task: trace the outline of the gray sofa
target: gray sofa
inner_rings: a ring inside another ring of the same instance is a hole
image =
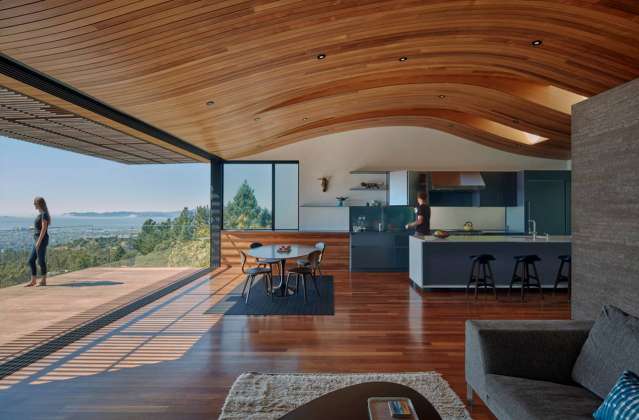
[[[540,419],[547,420],[592,419],[592,414],[602,402],[601,398],[572,381],[572,370],[593,325],[591,321],[466,321],[466,352],[465,371],[468,388],[468,398],[471,404],[474,390],[499,420],[517,420]]]

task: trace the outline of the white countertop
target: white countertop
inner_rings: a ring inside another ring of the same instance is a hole
[[[505,243],[571,243],[571,236],[551,236],[547,239],[543,236],[539,236],[535,239],[530,236],[486,235],[452,235],[445,239],[441,239],[431,235],[426,236],[422,235],[413,235],[410,239],[420,240],[424,242],[449,243],[458,243],[462,242],[475,243],[492,243],[496,242]]]

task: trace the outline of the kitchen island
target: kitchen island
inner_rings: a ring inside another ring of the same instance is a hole
[[[571,236],[562,236],[538,237],[534,239],[530,236],[504,236],[500,235],[472,236],[461,235],[440,239],[433,236],[414,235],[409,238],[409,277],[419,288],[465,288],[470,276],[471,262],[470,255],[491,254],[497,259],[491,262],[496,287],[508,287],[512,277],[515,261],[514,256],[533,254],[538,255],[542,260],[536,264],[543,287],[553,287],[559,265],[558,255],[571,255]]]

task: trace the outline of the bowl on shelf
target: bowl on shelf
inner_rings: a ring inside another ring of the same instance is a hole
[[[451,235],[447,232],[442,230],[436,230],[433,234],[436,238],[443,239],[444,239],[450,236]]]

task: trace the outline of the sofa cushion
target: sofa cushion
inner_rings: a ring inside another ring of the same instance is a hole
[[[595,420],[635,420],[639,418],[639,377],[630,371],[625,371],[619,379],[597,411],[594,414]]]
[[[500,412],[506,414],[497,416],[501,419],[526,420],[563,420],[592,419],[593,412],[598,408],[602,400],[587,390],[578,386],[567,385],[508,376],[490,374],[486,376],[487,403],[488,407],[498,407]]]
[[[590,332],[586,341],[576,361],[572,371],[572,377],[574,381],[591,391],[603,399],[610,391],[622,373],[626,370],[630,370],[634,372],[639,372],[639,325],[639,319],[627,314],[616,307],[610,306],[605,306]]]

